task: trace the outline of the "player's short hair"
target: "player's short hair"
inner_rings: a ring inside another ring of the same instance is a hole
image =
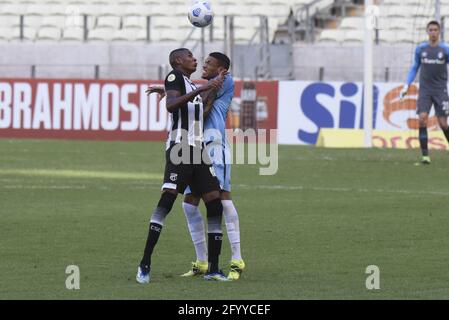
[[[426,29],[428,29],[431,25],[435,25],[439,28],[437,29],[441,29],[440,24],[438,21],[434,20],[431,21],[427,24]]]
[[[188,48],[179,48],[170,52],[169,57],[169,62],[172,68],[175,68],[177,65],[176,59],[177,59],[185,53],[191,50],[187,49]]]
[[[225,54],[218,52],[213,52],[208,55],[218,60],[220,66],[226,69],[227,70],[229,70],[231,62],[229,58]]]

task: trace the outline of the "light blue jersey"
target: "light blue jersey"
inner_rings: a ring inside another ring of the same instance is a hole
[[[234,81],[231,75],[226,75],[223,85],[219,92],[217,93],[217,97],[214,102],[211,110],[208,116],[204,122],[204,139],[205,143],[217,140],[215,139],[221,139],[223,146],[227,144],[226,133],[225,135],[226,126],[226,122],[227,116],[234,94]]]
[[[230,150],[226,135],[226,124],[227,116],[234,94],[234,81],[231,75],[226,75],[222,88],[219,91],[207,118],[204,121],[204,141],[208,149],[214,170],[219,182],[221,190],[231,192],[231,187],[230,179],[231,175],[231,166],[230,162],[231,157]],[[185,194],[192,193],[189,187],[185,190]]]

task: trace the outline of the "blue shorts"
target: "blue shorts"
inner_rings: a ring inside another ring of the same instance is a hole
[[[230,152],[229,148],[226,144],[225,146],[220,145],[220,146],[215,145],[209,149],[209,154],[215,174],[218,179],[221,191],[231,192],[231,175]],[[185,194],[193,193],[188,185],[184,193]]]

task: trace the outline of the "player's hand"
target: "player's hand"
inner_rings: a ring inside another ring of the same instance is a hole
[[[202,87],[203,91],[213,90],[217,90],[217,91],[222,87],[223,83],[223,79],[215,78],[216,79],[209,80],[209,82],[205,85]]]
[[[409,85],[408,87],[408,85],[404,85],[400,92],[399,97],[401,101],[402,101],[407,93]]]
[[[144,92],[148,95],[150,95],[152,93],[157,93],[161,95],[163,98],[165,95],[165,90],[163,85],[149,85],[146,91]]]

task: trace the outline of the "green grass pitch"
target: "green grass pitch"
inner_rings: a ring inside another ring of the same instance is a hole
[[[167,221],[153,257],[152,282],[144,286],[136,284],[135,275],[145,242],[149,217],[159,197],[163,167],[164,144],[145,142],[97,142],[0,139],[0,299],[362,299],[449,299],[449,156],[447,152],[432,152],[432,164],[428,166],[414,166],[419,157],[417,150],[340,150],[293,146],[279,146],[279,172],[273,176],[259,176],[257,166],[234,165],[233,170],[233,195],[240,217],[242,251],[247,267],[240,282],[211,283],[198,278],[191,279],[179,278],[180,274],[187,271],[194,258],[194,251],[188,232],[179,197]],[[65,286],[67,265],[79,265],[81,277],[79,290],[67,290]],[[380,268],[380,290],[366,290],[366,267],[374,264]],[[229,243],[225,235],[221,258],[221,267],[227,274],[230,257]]]

